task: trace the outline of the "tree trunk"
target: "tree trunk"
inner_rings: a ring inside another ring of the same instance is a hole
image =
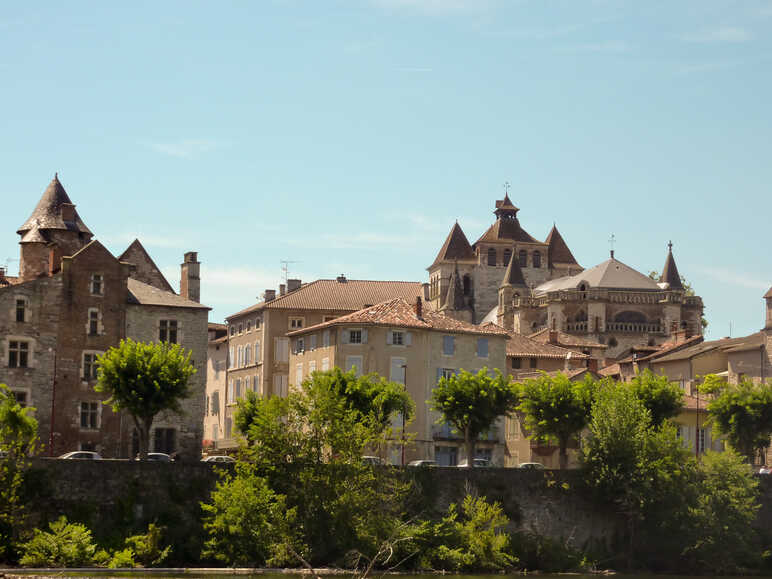
[[[559,442],[559,465],[561,470],[566,470],[568,465],[567,446],[567,441],[561,439]]]
[[[134,417],[134,421],[137,428],[139,441],[139,460],[146,460],[149,449],[149,434],[153,419],[152,418],[142,419]]]
[[[465,432],[465,444],[467,456],[467,462],[469,467],[472,468],[475,466],[474,463],[475,440],[470,436],[469,427],[466,427]]]

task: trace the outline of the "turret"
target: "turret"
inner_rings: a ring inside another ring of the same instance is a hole
[[[668,243],[668,253],[665,264],[663,268],[662,273],[659,279],[660,284],[664,289],[684,291],[684,289],[672,252],[672,241]],[[668,286],[665,288],[664,284]]]
[[[766,320],[765,329],[772,332],[772,288],[771,287],[767,293],[764,296],[766,303]]]
[[[523,274],[513,250],[513,254],[507,266],[504,277],[499,287],[499,295],[497,317],[497,323],[512,331],[514,322],[513,317],[513,301],[516,296],[524,297],[529,295],[530,291],[526,284]]]

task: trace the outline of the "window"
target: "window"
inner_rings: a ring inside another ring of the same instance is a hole
[[[390,360],[390,375],[389,380],[395,382],[402,384],[406,384],[406,366],[407,362],[406,358],[398,357],[392,357]]]
[[[404,331],[392,330],[387,332],[387,344],[392,345],[405,345],[405,336]]]
[[[283,337],[275,338],[275,362],[288,362],[289,350],[289,338]]]
[[[237,345],[237,360],[236,367],[242,367],[243,365],[243,348],[240,344],[238,347]]]
[[[526,267],[527,265],[527,252],[524,250],[520,250],[518,254],[520,267]]]
[[[227,395],[226,404],[230,404],[234,403],[235,399],[235,387],[234,380],[231,379],[229,382]]]
[[[99,331],[99,313],[98,309],[92,308],[88,310],[88,335],[93,336],[98,335]]]
[[[448,379],[455,375],[456,373],[455,369],[449,368],[441,368],[439,369],[438,370],[438,379],[443,378]]]
[[[228,366],[229,368],[233,368],[235,364],[235,360],[234,353],[235,349],[232,345],[229,349],[229,353]]]
[[[289,328],[292,329],[300,329],[304,327],[304,318],[300,317],[290,317],[289,320]]]
[[[464,296],[470,296],[471,294],[471,279],[469,275],[465,274],[462,279],[463,285],[463,292]]]
[[[255,362],[256,364],[260,362],[260,342],[256,341],[254,345],[254,356]]]
[[[295,341],[295,346],[294,353],[298,354],[302,354],[305,350],[305,342],[304,338],[297,338]]]
[[[169,454],[173,454],[176,449],[176,430],[172,428],[156,428],[154,434],[154,451]]]
[[[363,342],[362,337],[362,330],[349,330],[348,334],[349,338],[348,342],[352,344],[360,344]]]
[[[347,356],[345,360],[345,371],[347,372],[355,368],[356,370],[355,372],[356,376],[360,376],[362,373],[362,356]]]
[[[487,262],[489,266],[495,266],[496,264],[496,250],[493,248],[489,248],[487,252]]]
[[[8,352],[8,367],[15,368],[24,368],[29,367],[29,342],[23,341],[9,341]]]
[[[16,298],[16,313],[15,317],[17,322],[25,322],[26,320],[27,300],[24,298]]]
[[[288,375],[284,374],[283,375],[275,374],[274,377],[274,394],[282,397],[286,397],[288,393]]]
[[[322,343],[323,347],[329,347],[330,345],[330,331],[325,329],[322,333]]]
[[[522,365],[522,359],[519,357],[513,357],[511,361],[511,365],[513,369],[520,369]]]
[[[310,340],[309,347],[310,350],[315,350],[317,347],[318,334],[312,334],[309,339]]]
[[[244,364],[248,366],[249,365],[251,364],[251,355],[252,349],[248,346],[250,345],[245,345],[244,348]]]
[[[231,327],[230,325],[230,336],[234,336],[236,332],[236,327],[232,325]]]
[[[92,274],[90,282],[90,293],[93,295],[103,295],[103,278],[102,274]]]
[[[235,396],[234,401],[239,399],[241,396],[241,380],[242,379],[238,378],[235,381]]]
[[[488,358],[488,338],[478,338],[477,343],[477,356],[483,358]]]
[[[12,394],[13,394],[17,404],[23,408],[28,407],[28,394],[26,391],[16,390],[12,390]]]
[[[232,434],[232,420],[230,417],[226,417],[224,423],[224,434],[225,438],[230,438]]]
[[[259,329],[261,325],[261,320],[260,318],[256,318],[255,321],[255,329]]]
[[[512,255],[512,250],[510,249],[505,249],[503,253],[503,265],[508,265]]]
[[[252,324],[251,320],[247,320],[246,323],[246,332],[250,332],[252,328]]]
[[[698,428],[697,431],[696,449],[699,454],[705,453],[706,449],[707,433],[707,429],[702,428]]]
[[[302,384],[303,376],[303,365],[303,363],[296,364],[295,382],[295,386],[298,387]]]
[[[533,253],[532,260],[534,269],[535,268],[540,268],[541,266],[541,255],[539,251],[534,251]]]
[[[177,343],[178,325],[177,320],[160,320],[159,333],[159,342]]]
[[[321,369],[324,373],[330,369],[329,357],[322,358]]]
[[[241,324],[238,324],[238,329],[237,331],[240,336],[243,332],[243,324],[239,323]]]
[[[98,422],[99,402],[81,402],[80,415],[80,425],[81,429],[98,429]]]
[[[533,357],[531,358],[530,359],[530,368],[537,368],[537,358]]]
[[[308,365],[309,365],[308,371],[309,373],[310,374],[316,371],[316,361],[309,361]]]
[[[443,336],[443,355],[453,355],[455,351],[455,336]]]
[[[435,446],[435,460],[439,466],[456,466],[458,457],[458,447],[442,446]]]
[[[83,353],[83,372],[82,377],[84,381],[96,380],[98,375],[97,372],[97,354],[93,353]]]

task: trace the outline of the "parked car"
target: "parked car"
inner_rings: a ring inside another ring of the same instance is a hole
[[[59,459],[78,460],[102,460],[102,458],[97,452],[89,451],[73,451],[62,455],[58,457]]]
[[[438,463],[434,460],[426,459],[421,459],[417,460],[410,461],[407,465],[409,467],[437,467]]]
[[[385,461],[381,457],[375,456],[362,456],[362,462],[365,464],[377,466],[384,465]]]
[[[488,459],[480,458],[475,458],[473,465],[476,468],[487,467],[491,467],[491,463]],[[457,467],[464,468],[468,468],[469,464],[467,458],[457,465]]]
[[[519,464],[518,468],[526,470],[542,470],[546,467],[541,463],[535,462],[528,462]]]
[[[759,468],[758,474],[764,474],[768,475],[770,474],[770,470],[768,466],[763,466]]]
[[[233,457],[226,455],[211,455],[202,459],[203,462],[212,463],[234,463],[237,461]]]
[[[167,462],[171,462],[172,458],[169,454],[158,452],[151,452],[147,454],[147,458],[146,460],[150,461]],[[135,460],[140,460],[139,454]]]

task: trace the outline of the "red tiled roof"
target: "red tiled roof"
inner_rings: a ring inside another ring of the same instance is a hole
[[[550,344],[537,341],[530,338],[524,335],[513,333],[507,342],[507,356],[518,357],[551,358],[549,359],[565,359],[569,356],[578,359],[587,359],[590,357],[585,354]]]
[[[698,355],[714,350],[719,349],[727,351],[741,351],[760,347],[763,342],[763,336],[761,331],[747,336],[736,338],[727,338],[711,341],[699,343],[655,359],[657,363],[682,360],[686,360]]]
[[[483,324],[479,326],[451,318],[441,313],[430,311],[424,311],[422,317],[417,316],[413,305],[401,298],[395,298],[324,323],[288,333],[289,337],[306,333],[333,326],[356,324],[434,330],[451,333],[461,333],[483,335],[508,336],[508,332],[504,328],[492,323]]]
[[[602,376],[613,376],[621,374],[621,368],[619,362],[614,364],[610,365],[600,369],[598,373]]]
[[[700,335],[695,335],[680,343],[666,342],[661,345],[656,351],[643,356],[639,356],[635,359],[637,362],[652,361],[664,356],[681,350],[703,342],[704,337]],[[633,362],[633,357],[631,355],[619,361],[621,363],[629,363]]]
[[[341,310],[354,312],[378,303],[395,298],[402,298],[411,303],[419,296],[423,297],[423,284],[419,282],[364,280],[347,280],[342,282],[323,279],[304,284],[298,289],[268,302],[263,301],[229,316],[225,320],[230,320],[242,315],[266,309]]]

